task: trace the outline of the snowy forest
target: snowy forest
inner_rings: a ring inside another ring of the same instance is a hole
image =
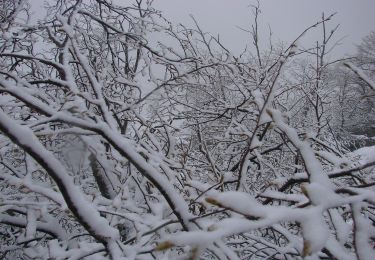
[[[238,54],[224,45],[220,38],[205,31],[195,19],[192,27],[170,22],[152,4],[152,0],[125,1],[120,7],[109,0],[56,0],[45,3],[43,14],[34,25],[30,25],[30,4],[25,0],[0,0],[0,259],[85,259],[89,260],[152,259],[348,259],[375,260],[375,32],[369,33],[358,45],[354,56],[332,59],[329,55],[336,45],[335,35],[339,27],[334,14],[323,14],[289,43],[277,44],[270,41],[265,45],[259,43],[260,37],[267,37],[268,32],[260,31],[261,4],[250,6],[249,19],[252,25],[241,33],[248,33],[248,47]],[[303,44],[304,36],[316,31],[320,37],[307,45]]]

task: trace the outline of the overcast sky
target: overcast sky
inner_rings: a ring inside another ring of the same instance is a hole
[[[368,34],[371,30],[375,30],[375,0],[259,0],[262,11],[260,21],[262,25],[263,40],[268,37],[268,27],[272,28],[273,38],[274,41],[290,42],[308,26],[317,21],[321,16],[323,12],[327,15],[337,12],[334,19],[329,25],[330,29],[340,24],[335,40],[345,38],[341,40],[341,44],[332,55],[338,56],[355,52],[355,45],[361,41],[362,37]],[[155,0],[154,5],[157,9],[162,10],[165,16],[172,21],[192,24],[191,18],[188,15],[193,14],[203,29],[216,35],[219,33],[224,43],[232,49],[239,50],[249,43],[248,35],[236,27],[249,28],[253,18],[249,5],[257,3],[253,0]],[[305,41],[316,41],[322,29],[318,28],[315,33],[309,35]]]
[[[356,44],[360,43],[361,39],[371,31],[375,29],[375,0],[259,0],[262,12],[260,18],[262,42],[268,42],[269,28],[272,28],[272,38],[275,43],[280,42],[290,43],[294,39],[308,26],[318,21],[323,12],[327,15],[337,12],[333,20],[328,25],[330,30],[340,23],[339,29],[336,34],[335,41],[342,39],[340,44],[331,55],[335,58],[340,57],[346,54],[354,54]],[[192,27],[193,23],[190,14],[194,16],[204,31],[210,32],[214,35],[219,34],[223,43],[234,52],[240,53],[251,41],[248,34],[242,31],[238,27],[249,29],[253,21],[253,16],[249,5],[256,4],[256,0],[154,0],[154,7],[162,11],[165,17],[175,23],[183,23]],[[314,32],[307,35],[302,43],[315,43],[321,35],[321,28],[317,28]],[[34,14],[38,17],[41,11],[40,7],[45,0],[32,0]],[[119,4],[128,5],[133,0],[113,0]]]

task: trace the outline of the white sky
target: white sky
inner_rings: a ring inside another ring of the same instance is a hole
[[[262,11],[260,18],[262,42],[268,42],[269,28],[272,29],[273,41],[289,43],[308,26],[318,21],[324,11],[326,15],[338,12],[329,26],[329,30],[339,24],[341,24],[334,40],[341,40],[341,45],[337,47],[332,54],[334,58],[355,53],[355,44],[360,43],[362,37],[368,34],[371,30],[375,30],[375,0],[259,0]],[[202,29],[215,35],[219,34],[223,43],[235,53],[241,52],[245,46],[251,43],[250,36],[236,27],[248,29],[253,21],[253,17],[250,5],[255,4],[257,0],[154,0],[154,7],[162,11],[165,17],[174,23],[182,23],[186,25],[193,26],[192,20],[189,15],[193,15],[199,23]],[[306,36],[304,43],[313,43],[320,39],[321,27]],[[30,0],[34,14],[41,12],[40,6],[49,0]],[[112,0],[119,4],[128,5],[134,2],[131,0]]]
[[[308,26],[318,21],[324,11],[326,15],[338,12],[329,26],[330,31],[335,25],[340,24],[335,40],[345,37],[333,53],[333,56],[339,56],[355,52],[355,44],[358,44],[363,36],[367,35],[371,30],[375,30],[375,0],[259,0],[262,11],[260,19],[263,38],[267,40],[268,34],[268,27],[271,27],[274,41],[290,42]],[[231,50],[238,51],[250,42],[248,35],[235,27],[250,28],[253,18],[249,5],[257,2],[253,0],[154,0],[154,5],[157,9],[161,10],[168,19],[174,22],[179,22],[192,25],[192,22],[189,16],[192,13],[204,31],[208,31],[216,35],[219,33],[222,40]],[[314,33],[307,36],[305,41],[315,42],[321,34],[321,28],[318,28]]]

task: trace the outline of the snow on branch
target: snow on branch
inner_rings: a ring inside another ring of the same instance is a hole
[[[375,82],[374,82],[359,68],[352,63],[348,62],[345,62],[344,65],[354,72],[357,76],[361,79],[374,91],[375,91]]]

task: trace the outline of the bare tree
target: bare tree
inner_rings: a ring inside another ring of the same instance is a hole
[[[254,27],[250,31],[256,51],[255,56],[246,50],[236,57],[216,38],[207,33],[196,23],[195,28],[171,25],[152,5],[152,1],[138,0],[127,6],[118,6],[108,1],[98,0],[77,1],[59,0],[47,7],[47,17],[34,26],[12,21],[27,14],[24,1],[19,2],[6,16],[1,42],[0,67],[1,192],[0,223],[2,258],[63,259],[198,259],[303,258],[371,259],[373,254],[374,156],[373,146],[348,153],[333,142],[327,121],[323,83],[328,62],[324,58],[330,35],[324,32],[323,44],[314,46],[317,61],[311,86],[304,81],[292,83],[284,79],[294,71],[293,61],[296,57],[310,53],[296,43],[306,32],[318,26],[325,26],[332,16],[323,17],[300,35],[286,48],[272,48],[263,50],[259,44],[258,20],[259,6],[254,7]],[[311,129],[306,127],[307,120],[297,121],[292,95],[295,91],[305,101],[300,108],[315,112]]]

